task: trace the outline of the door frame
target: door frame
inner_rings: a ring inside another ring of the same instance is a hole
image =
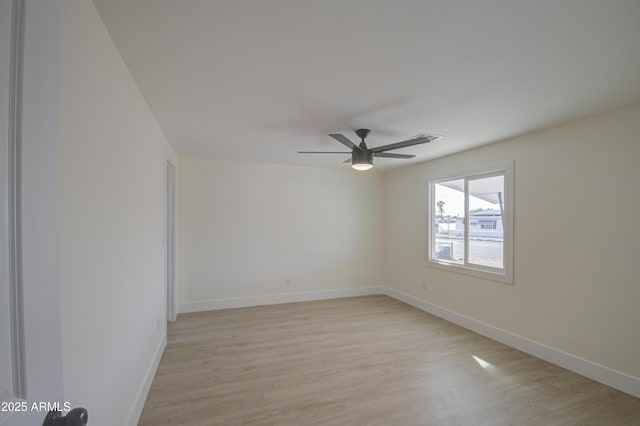
[[[3,255],[12,268],[6,268],[6,280],[11,280],[14,290],[11,298],[13,349],[21,352],[12,354],[12,363],[16,360],[21,364],[10,367],[14,376],[23,382],[18,386],[14,377],[9,397],[21,402],[34,401],[64,401],[63,384],[61,294],[58,258],[59,248],[59,189],[58,185],[59,167],[60,50],[62,45],[63,5],[61,0],[36,1],[24,0],[2,0],[4,13],[9,2],[12,8],[12,79],[6,87],[12,91],[8,117],[1,117],[11,122],[11,148],[7,143],[7,180],[0,195],[6,201],[7,209],[2,220],[4,229],[12,234],[8,239],[3,234],[0,238],[8,253]],[[0,417],[3,426],[22,426],[42,423],[46,413],[36,411],[8,412],[8,416]]]
[[[22,120],[22,93],[25,8],[24,0],[2,0],[3,17],[5,21],[2,29],[4,40],[10,41],[2,47],[2,75],[8,89],[7,96],[8,103],[2,107],[2,136],[0,140],[0,150],[2,161],[6,168],[0,180],[1,211],[2,221],[0,232],[2,275],[0,282],[3,299],[2,303],[3,353],[2,359],[10,362],[0,366],[9,383],[2,383],[1,396],[3,401],[10,399],[26,400],[26,385],[24,315],[24,305],[22,271],[22,243],[21,184]],[[5,416],[3,412],[0,416],[0,422]]]
[[[172,322],[176,320],[177,314],[176,289],[176,259],[175,250],[176,246],[175,242],[176,228],[176,171],[175,160],[166,155],[165,158],[165,253],[165,274],[167,309],[167,321]]]

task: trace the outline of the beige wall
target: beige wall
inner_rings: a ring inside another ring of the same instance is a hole
[[[635,216],[640,210],[640,139],[640,105],[387,173],[386,178],[387,237],[386,242],[386,282],[388,286],[502,329],[636,377],[640,377],[640,308],[640,281],[636,265],[639,253],[640,228],[635,225]],[[474,166],[515,159],[515,273],[513,286],[426,267],[426,193],[428,176],[466,169]],[[428,290],[422,291],[421,281],[428,281]]]
[[[178,167],[178,303],[228,298],[379,285],[383,284],[383,239],[384,229],[383,182],[382,175],[377,173],[360,174],[347,171],[300,167],[187,159],[180,159]],[[285,278],[293,280],[290,287],[285,286]]]
[[[135,410],[136,398],[165,331],[164,236],[164,161],[166,140],[110,38],[91,1],[64,0],[63,47],[61,54],[60,111],[60,262],[64,382],[65,401],[88,408],[91,425],[124,425]]]

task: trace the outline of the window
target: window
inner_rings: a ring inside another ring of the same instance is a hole
[[[428,215],[429,225],[428,266],[440,268],[508,283],[513,283],[512,267],[513,233],[513,163],[510,162],[429,179],[428,192]]]

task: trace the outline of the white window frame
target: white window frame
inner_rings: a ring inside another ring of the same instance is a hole
[[[513,284],[514,212],[514,161],[509,161],[433,176],[429,176],[427,180],[427,266],[509,284]],[[465,215],[468,216],[468,182],[475,179],[489,177],[503,174],[505,183],[504,196],[505,200],[504,217],[503,268],[495,268],[468,263],[469,220],[465,216],[465,250],[464,264],[457,264],[440,260],[435,257],[435,234],[434,230],[435,216],[435,194],[434,185],[440,182],[461,179],[465,181]]]

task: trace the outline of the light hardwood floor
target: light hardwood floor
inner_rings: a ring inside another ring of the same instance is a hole
[[[422,425],[640,425],[640,399],[623,393],[483,337],[385,296],[362,297],[236,309],[180,315],[177,322],[170,324],[168,342],[139,424],[152,426],[175,425]]]

